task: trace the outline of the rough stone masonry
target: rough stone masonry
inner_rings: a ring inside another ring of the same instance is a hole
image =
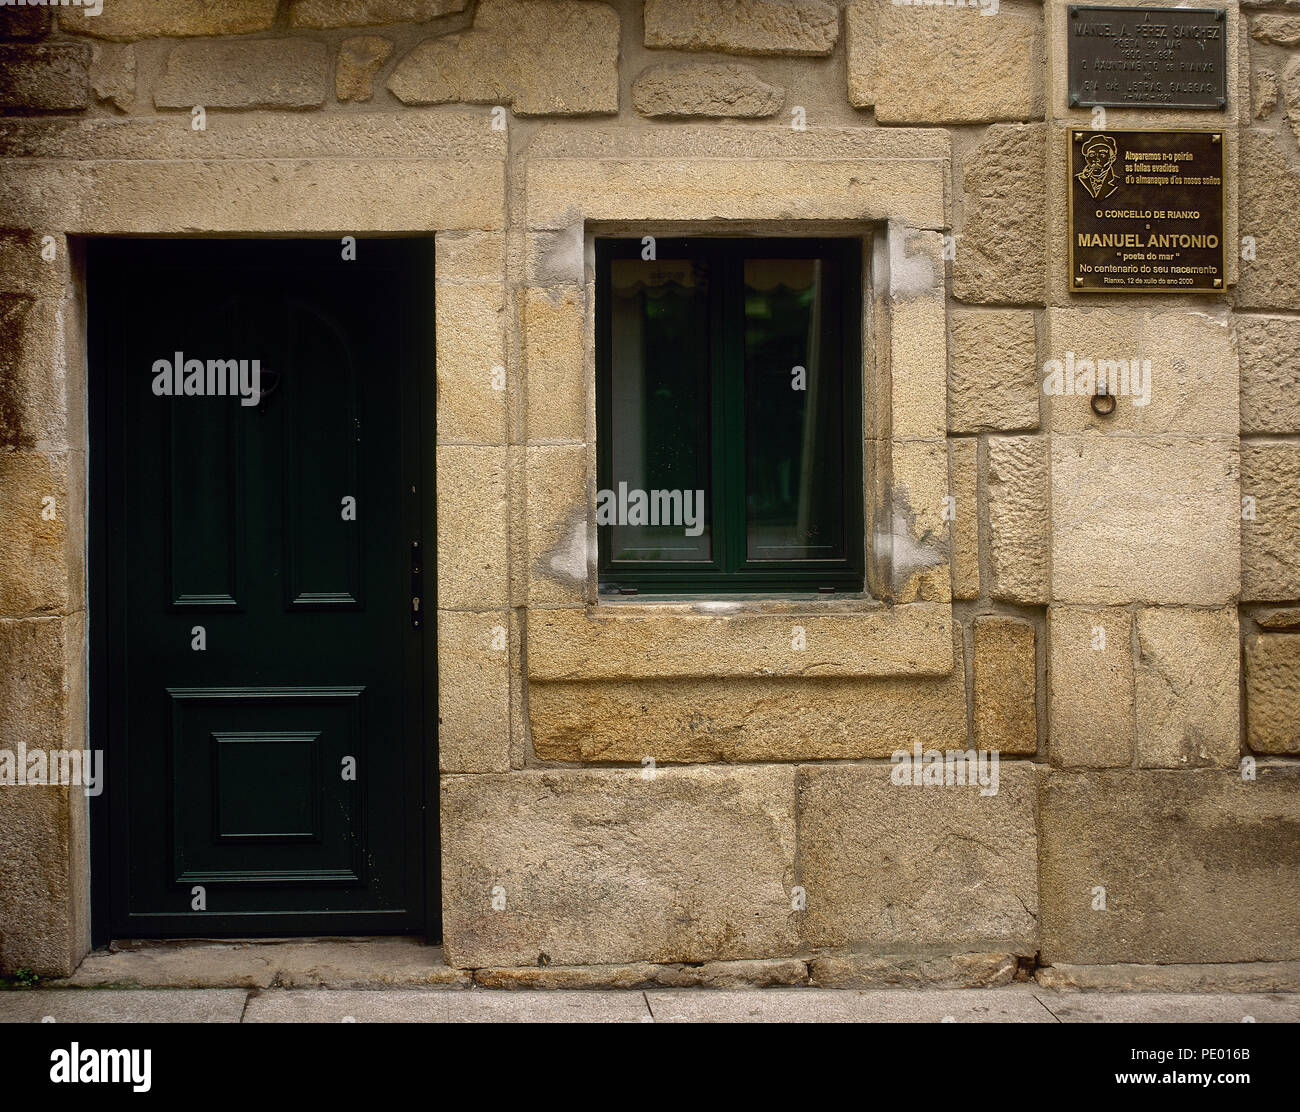
[[[1109,127],[1222,129],[1228,281],[1215,295],[1098,296],[1071,293],[1067,269],[1067,128],[1098,125],[1067,97],[1067,3],[1011,0],[984,7],[814,0],[105,0],[100,15],[78,6],[0,8],[0,748],[93,749],[89,725],[84,240],[98,236],[428,235],[436,242],[436,394],[438,727],[442,928],[448,964],[511,983],[593,984],[600,974],[522,972],[605,966],[639,970],[701,962],[762,983],[878,984],[924,967],[950,983],[1002,983],[1037,964],[1091,984],[1082,967],[1169,966],[1300,961],[1300,35],[1292,0],[1209,0],[1226,11],[1227,97],[1223,110],[1108,109]],[[858,597],[607,601],[596,596],[594,235],[851,236],[863,241],[863,471],[848,480],[868,523],[867,589]],[[91,946],[89,802],[80,790],[0,786],[0,971],[69,974]],[[1151,362],[1151,400],[1099,417],[1085,396],[1044,394],[1042,367],[1070,352]],[[890,755],[921,749],[999,751],[1000,789],[895,785]],[[1299,987],[1298,965],[1271,966],[1273,983]]]

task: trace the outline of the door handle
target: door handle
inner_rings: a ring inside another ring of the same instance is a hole
[[[422,628],[423,620],[423,606],[422,593],[423,574],[421,544],[417,541],[411,543],[410,570],[410,617],[412,628],[417,629]]]

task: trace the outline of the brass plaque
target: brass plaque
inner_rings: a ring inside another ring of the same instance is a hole
[[[1226,106],[1226,17],[1224,9],[1160,8],[1121,8],[1071,4],[1068,19],[1068,88],[1070,106],[1148,107],[1222,109]]]
[[[1223,132],[1205,130],[1094,130],[1070,128],[1069,260],[1071,289],[1076,292],[1181,293],[1224,290],[1223,198]]]

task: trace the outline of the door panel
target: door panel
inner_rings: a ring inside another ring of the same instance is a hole
[[[337,241],[96,241],[87,250],[92,385],[94,541],[102,543],[92,667],[95,719],[108,755],[107,788],[96,819],[97,913],[119,935],[285,934],[419,929],[426,919],[426,884],[435,884],[436,847],[426,846],[424,787],[435,757],[424,735],[424,631],[411,621],[409,552],[423,537],[433,495],[421,440],[422,378],[431,378],[432,242],[362,241],[355,261],[342,261]]]

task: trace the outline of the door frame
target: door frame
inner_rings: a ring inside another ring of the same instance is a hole
[[[413,329],[414,413],[398,415],[415,440],[411,453],[420,474],[428,478],[416,492],[423,578],[421,641],[414,692],[420,759],[422,828],[419,874],[423,883],[423,938],[428,945],[441,942],[441,852],[439,810],[437,600],[436,432],[435,339],[437,324],[434,313],[437,254],[433,231],[377,236],[357,235],[358,247],[368,238],[398,238],[423,243],[419,281],[409,282],[395,311],[398,321],[428,313],[427,327]],[[121,632],[112,617],[108,556],[111,522],[109,471],[110,410],[106,376],[95,372],[107,356],[108,331],[96,323],[85,247],[91,239],[166,239],[177,242],[208,240],[216,237],[202,235],[151,237],[130,235],[83,237],[75,245],[81,264],[86,359],[87,649],[89,747],[103,749],[106,769],[127,766],[110,747],[108,654],[112,651],[112,634]],[[130,934],[114,916],[113,898],[118,884],[125,883],[122,858],[112,840],[123,824],[113,813],[122,806],[113,791],[116,775],[105,775],[103,792],[90,800],[89,830],[90,888],[90,944],[97,947]],[[340,236],[289,234],[227,237],[272,240],[340,240]],[[300,932],[276,931],[279,936],[320,936],[323,931],[306,929]],[[405,544],[395,556],[405,566],[410,557]],[[214,932],[217,937],[241,937]]]

